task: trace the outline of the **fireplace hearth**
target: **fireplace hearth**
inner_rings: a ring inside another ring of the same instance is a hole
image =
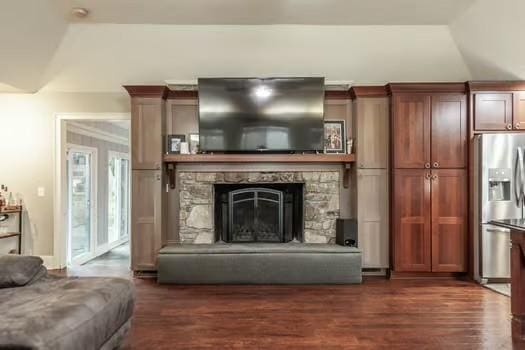
[[[215,184],[215,224],[216,240],[229,243],[252,243],[256,242],[283,243],[303,240],[303,183],[288,183],[284,184]]]

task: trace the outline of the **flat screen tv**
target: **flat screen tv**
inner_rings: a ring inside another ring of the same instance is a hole
[[[198,80],[199,100],[199,120],[200,150],[208,152],[298,152],[319,151],[323,150],[324,82],[324,78],[269,78],[265,79],[249,78],[202,78]]]

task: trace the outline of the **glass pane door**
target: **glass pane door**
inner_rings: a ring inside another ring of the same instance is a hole
[[[92,181],[93,167],[93,153],[89,151],[74,150],[72,148],[69,153],[68,162],[68,168],[69,220],[69,263],[80,263],[93,254],[93,226],[92,207],[93,185]]]
[[[129,202],[129,166],[130,164],[126,154],[110,152],[109,156],[108,173],[108,240],[109,244],[127,241],[129,234],[129,211],[130,207]]]

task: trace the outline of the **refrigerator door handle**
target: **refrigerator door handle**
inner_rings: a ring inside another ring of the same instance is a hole
[[[523,188],[524,184],[523,171],[524,173],[523,155],[523,151],[521,147],[517,147],[516,158],[514,173],[514,188],[516,199],[516,203],[518,207],[521,207],[523,199],[525,195],[525,192]]]

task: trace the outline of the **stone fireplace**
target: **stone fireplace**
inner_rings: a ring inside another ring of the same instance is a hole
[[[335,243],[335,222],[340,214],[340,180],[338,171],[255,172],[183,172],[179,173],[180,188],[179,205],[179,236],[181,243],[213,243],[219,240],[233,242],[288,242],[293,240],[308,243]]]

